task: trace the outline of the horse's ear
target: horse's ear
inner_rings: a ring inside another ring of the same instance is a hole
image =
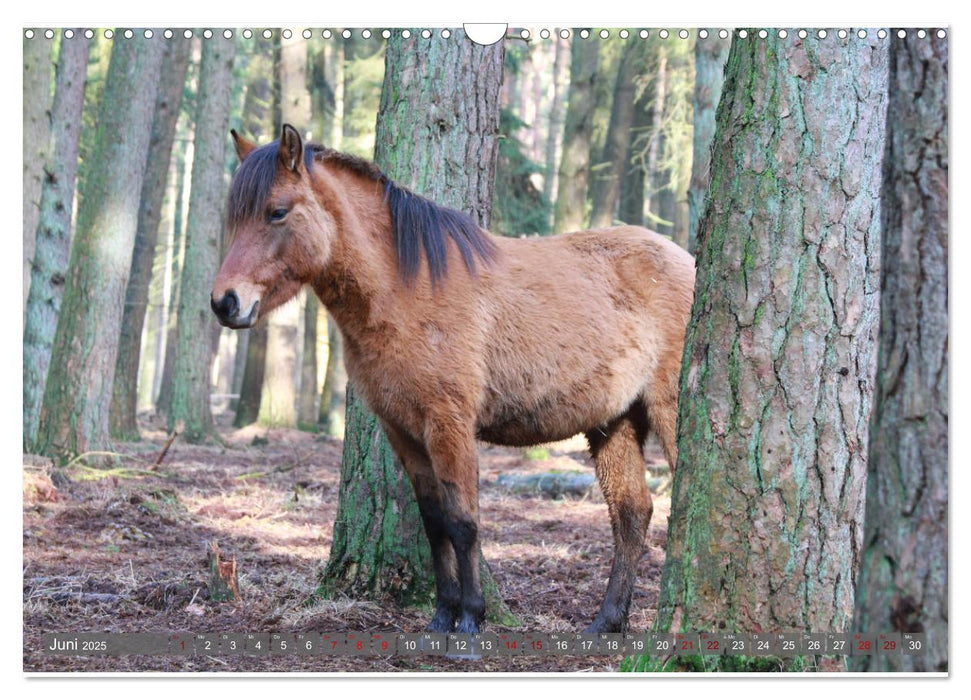
[[[303,146],[301,138],[299,134],[295,128],[289,124],[284,124],[281,133],[279,149],[279,158],[283,166],[296,173],[301,164],[303,156]]]
[[[238,134],[234,129],[231,129],[231,135],[233,139],[237,155],[240,161],[243,161],[256,147],[256,145]]]

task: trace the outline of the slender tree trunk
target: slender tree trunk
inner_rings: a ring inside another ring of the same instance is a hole
[[[948,74],[948,41],[931,34],[919,39],[911,29],[904,40],[891,33],[889,99],[882,196],[883,248],[880,339],[876,392],[870,432],[865,539],[857,596],[854,629],[865,632],[916,632],[928,635],[922,649],[915,655],[858,657],[860,670],[895,671],[949,671],[948,644]]]
[[[38,441],[46,455],[64,458],[109,447],[108,415],[126,287],[137,225],[137,219],[163,53],[163,43],[155,41],[119,41],[114,44],[99,116],[96,147],[93,156],[95,162],[82,185],[86,193],[78,211],[77,226],[45,391]]]
[[[848,632],[854,603],[853,583],[863,537],[867,428],[874,366],[879,294],[880,182],[886,105],[887,51],[875,36],[849,41],[780,39],[771,33],[764,42],[733,41],[713,153],[711,194],[699,238],[698,277],[686,340],[678,431],[679,456],[673,489],[667,553],[659,600],[658,629],[674,631],[781,631]]]
[[[272,58],[272,43],[259,38],[250,61],[248,82],[243,111],[244,128],[250,139],[258,144],[270,139],[277,110],[271,77],[275,73]],[[240,398],[236,401],[234,427],[243,427],[258,420],[264,380],[267,343],[266,323],[245,332],[248,337],[245,346],[245,365],[239,390]]]
[[[266,367],[261,397],[259,422],[269,426],[297,427],[297,401],[298,355],[299,327],[302,322],[301,306],[295,303],[286,305],[272,314],[267,320]],[[310,99],[306,79],[307,45],[305,40],[297,38],[289,41],[281,39],[277,72],[280,100],[280,123],[290,123],[301,131],[305,129],[310,117]]]
[[[665,127],[665,109],[667,93],[667,76],[668,54],[667,48],[663,44],[658,51],[658,64],[654,81],[655,91],[653,103],[653,124],[648,148],[646,177],[648,182],[650,202],[649,207],[651,215],[648,224],[651,229],[661,232],[661,225],[659,221],[657,195],[659,176],[659,162],[663,157],[664,144],[662,138]]]
[[[716,124],[715,116],[724,78],[724,67],[730,45],[730,40],[718,38],[717,32],[712,31],[706,39],[697,38],[695,46],[695,75],[693,95],[693,155],[691,181],[688,194],[689,216],[688,239],[688,250],[694,252],[700,216],[704,208],[705,196],[708,190],[709,176],[711,161],[711,146]]]
[[[332,437],[343,438],[345,433],[345,424],[347,377],[343,362],[342,337],[333,320],[328,315],[328,353],[325,378],[321,394],[319,422],[321,427],[321,431]]]
[[[224,39],[218,36],[203,43],[195,126],[195,147],[189,208],[185,237],[186,246],[178,314],[178,338],[174,369],[172,408],[168,418],[171,431],[179,421],[184,421],[184,437],[189,442],[202,442],[214,432],[210,404],[211,378],[215,320],[209,308],[210,289],[219,265],[223,224],[222,217],[227,189],[225,174],[226,147],[236,41]]]
[[[543,193],[545,201],[550,202],[555,201],[557,194],[557,161],[561,146],[563,134],[565,98],[567,90],[566,80],[570,53],[570,46],[567,40],[557,36],[552,39],[555,43],[555,53],[553,77],[553,97],[550,112],[548,136],[546,142],[544,189]]]
[[[647,161],[644,148],[649,139],[654,119],[653,105],[655,94],[653,77],[646,79],[652,70],[648,46],[639,50],[635,69],[644,82],[637,86],[639,93],[633,107],[633,118],[626,167],[621,179],[621,183],[618,219],[627,224],[640,226],[644,224],[644,213],[646,189],[646,177]]]
[[[178,341],[178,310],[181,296],[182,268],[185,258],[185,215],[187,195],[191,188],[186,186],[189,178],[194,157],[193,130],[190,126],[188,141],[184,149],[176,155],[176,198],[174,216],[171,270],[172,282],[168,306],[168,315],[166,335],[166,347],[159,391],[157,401],[157,413],[166,417],[170,415],[172,405],[174,370]]]
[[[558,176],[559,189],[554,210],[554,234],[583,228],[586,217],[585,206],[587,191],[589,161],[595,103],[593,99],[594,85],[597,74],[599,54],[599,43],[593,38],[583,39],[575,32],[572,39],[570,84],[563,140],[563,153]]]
[[[302,320],[304,329],[303,338],[303,352],[300,373],[300,386],[298,412],[298,425],[306,429],[315,429],[317,422],[316,402],[318,397],[317,372],[317,335],[318,313],[320,305],[314,293],[307,293],[305,301]]]
[[[486,228],[491,215],[498,143],[504,43],[482,48],[461,35],[448,39],[433,37],[417,52],[408,41],[395,34],[388,42],[385,80],[378,117],[375,160],[390,178],[438,202],[470,213]],[[376,419],[349,388],[345,445],[339,508],[335,523],[334,542],[321,584],[322,593],[348,592],[354,596],[388,594],[403,600],[427,600],[434,588],[431,575],[431,553],[412,490],[400,462],[392,453]],[[492,614],[506,611],[483,558],[483,583]],[[470,152],[480,155],[477,168],[461,167]],[[421,106],[430,104],[439,106],[432,114]]]
[[[165,41],[163,69],[156,102],[143,193],[140,203],[137,230],[126,295],[110,410],[110,428],[112,437],[128,441],[140,438],[136,422],[138,374],[141,344],[166,186],[172,150],[189,60],[190,42],[180,37]]]
[[[246,363],[240,391],[240,397],[237,405],[234,426],[238,428],[258,421],[266,363],[266,344],[267,324],[263,323],[249,330],[249,338],[246,348]]]
[[[609,125],[605,143],[599,162],[593,165],[592,204],[590,226],[596,228],[613,225],[620,194],[621,180],[627,168],[631,133],[634,115],[634,80],[637,68],[638,43],[626,44],[621,57],[614,91]]]
[[[23,345],[23,420],[25,449],[31,450],[36,440],[41,406],[67,271],[70,250],[71,224],[87,64],[90,43],[79,31],[72,40],[63,39],[58,61],[55,96],[50,117],[50,142],[42,151],[51,155],[49,166],[45,169],[40,205],[40,218],[36,233],[36,247],[32,257],[34,267],[27,300]],[[48,40],[34,38],[37,43]]]
[[[26,306],[29,293],[36,234],[40,217],[43,178],[50,142],[51,116],[49,112],[52,102],[51,86],[52,60],[52,40],[48,40],[40,30],[35,30],[33,38],[23,37],[23,305],[23,313],[26,320]],[[31,430],[36,433],[36,419]]]

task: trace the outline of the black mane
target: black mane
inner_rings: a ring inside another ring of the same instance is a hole
[[[384,185],[385,201],[389,207],[399,273],[407,282],[413,280],[419,272],[423,250],[428,263],[432,282],[436,284],[447,275],[447,246],[449,238],[457,245],[468,271],[475,272],[477,257],[486,263],[495,257],[495,246],[470,215],[439,205],[395,183],[371,162],[315,144],[304,144],[304,160],[307,170],[311,172],[314,161],[330,163]],[[233,177],[228,206],[228,225],[231,231],[244,221],[263,216],[276,178],[279,141],[274,141],[251,151],[237,169]]]

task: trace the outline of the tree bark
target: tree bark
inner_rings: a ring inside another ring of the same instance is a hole
[[[82,186],[85,194],[80,204],[65,290],[51,357],[51,367],[45,389],[39,434],[40,449],[51,457],[64,458],[109,447],[108,416],[125,293],[137,225],[137,219],[163,53],[162,41],[119,41],[114,44],[99,116],[94,162]]]
[[[906,40],[891,32],[889,98],[882,196],[882,250],[881,321],[876,393],[870,431],[865,542],[857,593],[855,630],[866,632],[924,632],[927,636],[923,649],[915,655],[859,657],[861,670],[892,671],[948,671],[948,65],[948,40],[932,34],[920,39],[909,29]]]
[[[52,96],[51,92],[52,54],[52,41],[44,37],[42,30],[34,30],[33,38],[23,37],[23,244],[23,314],[26,321],[26,306],[29,293],[37,229],[39,223],[44,174],[50,142]],[[36,420],[32,430],[36,432]]]
[[[621,180],[628,166],[630,139],[634,116],[635,77],[638,65],[637,57],[640,44],[632,42],[626,45],[621,56],[613,97],[609,126],[603,150],[600,158],[593,168],[592,203],[590,226],[596,228],[612,226],[620,196]]]
[[[585,205],[587,197],[588,175],[595,104],[593,94],[599,59],[599,44],[594,38],[582,39],[576,31],[572,38],[570,83],[563,139],[563,152],[558,175],[559,188],[554,210],[554,233],[583,229],[586,218]]]
[[[553,78],[553,96],[550,114],[545,156],[545,170],[543,194],[544,198],[547,202],[555,201],[557,194],[557,161],[561,148],[563,134],[565,98],[568,86],[566,85],[567,71],[570,58],[570,45],[566,39],[554,35],[555,51]]]
[[[484,228],[490,221],[498,143],[504,43],[482,48],[457,31],[452,38],[431,37],[416,51],[413,40],[394,35],[388,42],[385,78],[377,124],[375,161],[390,178],[439,203],[472,214]],[[356,596],[390,595],[406,601],[427,600],[433,590],[431,556],[412,489],[398,459],[394,456],[374,416],[360,402],[349,385],[341,491],[333,544],[320,590],[329,594],[342,590]],[[504,607],[483,559],[483,583],[492,615]],[[471,153],[475,155],[477,168],[466,167]]]
[[[126,441],[139,440],[139,433],[136,419],[138,392],[138,374],[141,345],[162,211],[177,121],[181,108],[182,96],[189,59],[190,42],[176,35],[165,43],[162,75],[156,100],[148,158],[138,216],[138,224],[127,288],[109,417],[111,436]]]
[[[644,210],[646,190],[646,173],[647,161],[644,153],[637,150],[645,140],[650,138],[650,133],[654,119],[653,103],[654,99],[654,79],[648,79],[638,86],[639,94],[633,106],[633,116],[627,162],[621,178],[620,200],[617,219],[626,224],[640,226],[644,225]],[[652,70],[648,48],[644,47],[638,54],[636,70],[642,77]]]
[[[33,269],[27,298],[23,345],[23,421],[25,450],[32,451],[36,440],[41,407],[67,272],[70,250],[72,215],[87,64],[91,42],[76,30],[73,39],[63,39],[58,60],[55,95],[50,117],[50,142],[38,150],[51,156],[44,173],[38,223],[35,237],[36,246],[31,256]],[[33,155],[37,155],[37,145],[31,143]],[[35,37],[35,43],[48,41]]]
[[[346,396],[347,388],[347,377],[343,362],[342,337],[333,320],[328,315],[328,353],[325,377],[321,393],[319,420],[321,431],[332,437],[343,439],[345,432]]]
[[[695,46],[695,75],[693,95],[693,149],[692,172],[688,195],[689,212],[688,251],[694,252],[700,216],[703,211],[709,180],[711,161],[711,147],[716,125],[716,110],[721,94],[724,77],[724,67],[731,41],[720,39],[715,31],[711,31],[706,39],[697,38]]]
[[[698,274],[682,372],[678,435],[679,457],[673,487],[667,558],[662,578],[658,617],[659,630],[848,632],[854,601],[853,583],[862,545],[867,436],[878,317],[879,206],[886,102],[887,51],[876,37],[846,41],[781,39],[771,33],[764,41],[732,41],[713,154],[711,193],[699,238]]]
[[[191,188],[186,186],[190,176],[192,163],[194,158],[193,131],[194,127],[190,125],[186,146],[176,154],[176,195],[173,226],[172,257],[170,272],[172,280],[169,299],[164,358],[160,386],[156,403],[156,412],[160,415],[169,416],[171,412],[174,380],[174,368],[178,342],[178,310],[181,296],[182,268],[185,258],[185,215],[187,194]]]
[[[178,314],[178,337],[174,368],[172,408],[169,414],[169,430],[173,430],[178,422],[184,421],[183,436],[187,442],[198,443],[208,439],[214,432],[210,403],[213,344],[216,323],[209,307],[210,290],[219,266],[223,226],[222,213],[228,188],[225,173],[226,150],[236,41],[217,36],[203,43],[195,124],[195,146],[189,207],[185,236],[185,251]]]

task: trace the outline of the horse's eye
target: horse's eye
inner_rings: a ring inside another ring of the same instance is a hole
[[[269,218],[270,222],[277,222],[281,221],[285,218],[288,213],[288,209],[278,208],[270,212]]]

